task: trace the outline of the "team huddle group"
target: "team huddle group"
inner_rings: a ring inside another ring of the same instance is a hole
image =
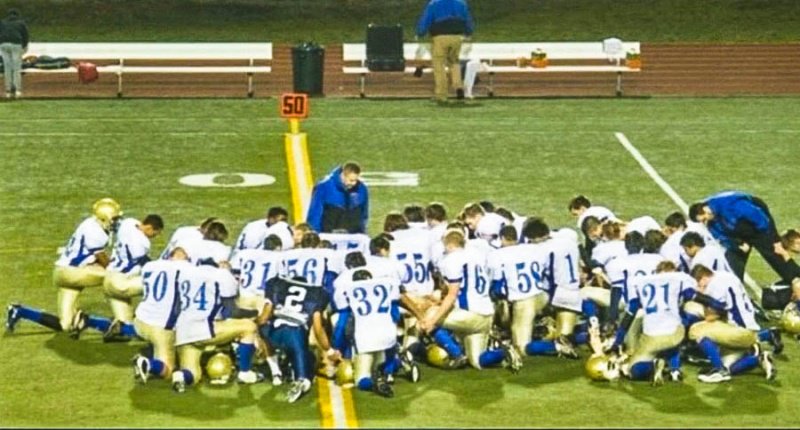
[[[58,290],[58,316],[19,304],[9,304],[6,327],[11,332],[22,318],[68,334],[76,340],[86,328],[102,331],[104,342],[144,339],[149,345],[133,358],[134,376],[142,384],[153,378],[167,378],[178,393],[207,376],[213,384],[235,379],[242,384],[259,383],[269,374],[274,385],[288,384],[287,400],[293,403],[309,391],[317,375],[388,397],[393,396],[395,375],[419,381],[419,361],[447,369],[500,367],[519,372],[525,355],[546,355],[577,359],[582,345],[588,349],[587,376],[597,380],[650,380],[654,385],[683,379],[681,360],[703,361],[710,365],[696,377],[707,384],[730,380],[732,375],[760,368],[770,381],[777,375],[773,357],[783,350],[779,329],[760,328],[751,299],[728,263],[724,250],[703,223],[689,221],[679,211],[666,217],[663,227],[650,215],[624,221],[580,195],[568,203],[578,227],[551,229],[541,217],[524,217],[489,202],[469,203],[451,220],[443,204],[412,205],[384,217],[383,232],[373,237],[345,232],[317,233],[306,223],[289,225],[285,208],[271,207],[265,218],[246,224],[233,246],[226,245],[229,230],[221,220],[209,217],[199,225],[177,228],[159,258],[150,259],[150,241],[164,229],[162,217],[152,214],[140,219],[123,217],[120,205],[109,197],[95,202],[91,215],[77,227],[54,266],[54,282]],[[101,286],[114,318],[86,314],[77,305],[82,290]]]

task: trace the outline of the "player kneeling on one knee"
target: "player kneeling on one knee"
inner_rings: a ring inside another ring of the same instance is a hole
[[[200,361],[203,350],[206,346],[225,344],[238,339],[237,358],[238,370],[237,379],[240,383],[251,384],[263,380],[263,376],[252,370],[252,361],[257,333],[257,324],[251,319],[243,318],[213,319],[219,310],[218,303],[225,303],[222,315],[234,316],[241,311],[235,307],[235,298],[238,285],[224,262],[219,268],[206,265],[197,266],[181,273],[177,292],[180,299],[180,311],[176,325],[176,342],[181,368],[172,374],[173,389],[179,392],[184,391],[186,386],[199,382],[202,376]]]

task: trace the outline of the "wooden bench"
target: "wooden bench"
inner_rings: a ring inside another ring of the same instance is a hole
[[[640,68],[631,68],[625,65],[623,60],[628,52],[640,53],[640,42],[622,42],[622,49],[612,54],[604,52],[604,42],[544,42],[522,43],[463,43],[460,58],[464,60],[478,60],[481,64],[480,70],[488,74],[488,94],[493,97],[494,75],[502,73],[615,73],[617,76],[615,89],[617,97],[622,95],[622,73],[639,72]],[[366,66],[366,45],[362,43],[345,43],[343,47],[343,74],[359,74],[360,92],[361,97],[365,97],[366,76],[372,73]],[[416,66],[429,65],[431,58],[430,43],[404,43],[404,57],[407,63],[404,73],[414,73]],[[532,51],[541,50],[545,52],[550,63],[547,67],[537,68],[529,66],[520,67],[515,64],[518,58],[530,58]],[[431,68],[425,68],[424,72],[429,73]]]
[[[79,61],[99,62],[98,73],[115,73],[118,82],[117,97],[123,97],[123,75],[128,74],[170,74],[177,73],[196,74],[200,73],[219,74],[247,74],[247,96],[252,97],[254,93],[253,82],[253,75],[257,73],[271,73],[272,67],[264,64],[272,61],[272,43],[134,43],[130,42],[118,43],[37,43],[31,42],[26,55],[61,57],[68,57],[74,65]],[[39,69],[31,68],[23,69],[23,73],[78,73],[75,66],[62,69]],[[215,65],[187,65],[188,62],[213,62]],[[125,63],[134,61],[135,65],[129,65]]]

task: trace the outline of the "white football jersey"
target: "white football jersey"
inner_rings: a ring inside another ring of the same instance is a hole
[[[235,250],[252,249],[263,249],[264,240],[267,236],[268,227],[266,218],[262,218],[248,223],[243,228],[238,237],[234,248]]]
[[[406,275],[406,266],[396,260],[389,257],[383,257],[370,255],[366,255],[366,269],[372,274],[373,278],[386,277],[392,277],[397,279],[398,285],[401,285],[403,279]]]
[[[486,257],[477,251],[466,249],[457,249],[447,254],[440,265],[439,269],[445,281],[449,284],[459,284],[459,291],[455,306],[480,315],[494,315],[494,306],[489,296],[490,281],[486,274]]]
[[[577,222],[577,226],[578,230],[581,230],[581,226],[585,218],[592,216],[597,217],[600,221],[611,220],[618,221],[617,217],[614,214],[611,210],[605,207],[601,206],[595,206],[593,205],[586,209],[578,218]]]
[[[295,246],[292,227],[288,223],[284,221],[279,221],[269,227],[264,237],[265,238],[273,234],[277,236],[281,239],[281,250],[293,249]]]
[[[395,259],[405,266],[405,275],[401,283],[406,287],[406,291],[414,295],[427,295],[432,293],[434,284],[432,273],[431,245],[428,231],[406,229],[396,231],[391,233],[394,238],[391,242],[390,257]]]
[[[555,306],[580,312],[582,308],[582,300],[579,293],[580,287],[580,273],[579,269],[580,255],[578,244],[570,239],[562,237],[552,237],[544,243],[552,252],[551,280],[553,284],[551,287],[551,303]]]
[[[667,272],[656,274],[632,278],[631,289],[635,292],[630,296],[637,299],[644,311],[643,324],[643,333],[650,336],[672,335],[682,324],[681,315],[682,295],[684,291],[697,289],[697,284],[693,278],[683,272]]]
[[[159,257],[162,259],[167,259],[172,251],[177,247],[179,243],[190,243],[202,240],[203,236],[199,226],[182,226],[175,230],[170,238],[167,245]]]
[[[216,263],[227,261],[231,253],[231,247],[221,242],[212,240],[202,239],[198,241],[179,242],[178,246],[182,247],[187,253],[191,262],[198,264],[210,260]]]
[[[560,238],[568,240],[573,242],[577,245],[580,245],[580,240],[579,235],[577,231],[571,228],[566,227],[551,230],[551,237],[556,238]]]
[[[754,306],[741,281],[733,274],[726,272],[716,272],[705,289],[704,293],[712,298],[725,304],[726,309],[728,312],[728,322],[750,330],[760,330],[760,327],[756,320]]]
[[[653,217],[649,216],[643,216],[632,219],[626,225],[626,232],[634,231],[638,232],[643,236],[650,230],[656,230],[661,231],[661,227],[657,221]]]
[[[326,240],[331,242],[335,250],[344,258],[348,253],[356,251],[360,252],[364,255],[368,255],[370,239],[366,234],[358,233],[351,234],[349,233],[320,233],[318,237],[322,240]]]
[[[180,312],[176,325],[176,346],[214,338],[214,321],[221,306],[221,298],[235,297],[237,293],[237,282],[231,273],[227,270],[204,265],[194,267],[190,270],[184,270],[181,275],[178,290],[180,302]]]
[[[381,351],[394,347],[397,342],[397,324],[393,321],[391,311],[392,302],[398,301],[400,296],[399,287],[395,279],[386,277],[357,281],[345,282],[342,286],[342,291],[346,301],[346,305],[352,309],[352,314],[355,319],[354,334],[355,345],[358,353],[365,353]]]
[[[633,293],[630,287],[633,280],[638,277],[654,274],[657,266],[660,262],[664,260],[663,256],[656,254],[640,253],[638,254],[630,254],[616,258],[609,262],[605,267],[605,271],[611,283],[611,288],[620,288],[622,291],[622,298],[626,304],[628,303]]]
[[[689,273],[689,266],[691,259],[680,244],[680,241],[686,233],[686,229],[682,231],[676,231],[669,236],[660,249],[660,255],[665,259],[673,262],[680,271]]]
[[[327,272],[333,274],[327,276],[332,276],[341,272],[343,264],[342,259],[334,250],[325,248],[297,248],[287,251],[281,252],[283,259],[282,270],[288,278],[301,277],[305,278],[307,283],[313,285],[322,286]]]
[[[126,274],[135,275],[139,273],[142,267],[141,262],[144,257],[148,256],[151,244],[149,238],[139,229],[140,223],[136,218],[125,218],[120,223],[117,231],[116,240],[107,270]]]
[[[626,249],[624,241],[620,240],[612,240],[610,241],[602,241],[597,244],[592,251],[591,260],[603,266],[607,265],[612,259],[629,254]]]
[[[283,257],[282,253],[278,251],[272,251],[260,249],[245,249],[236,253],[234,258],[231,262],[232,271],[239,271],[239,295],[245,297],[251,297],[253,296],[264,297],[267,282],[275,277],[284,275],[281,271],[282,267]]]
[[[177,302],[180,296],[179,287],[182,274],[195,270],[194,266],[186,260],[155,260],[145,264],[142,269],[143,289],[143,296],[135,311],[136,318],[149,325],[166,329],[174,329],[178,316]]]
[[[63,267],[82,267],[94,263],[96,260],[94,254],[104,250],[109,241],[109,236],[95,217],[91,216],[82,221],[70,238],[67,243],[55,265]]]
[[[726,258],[724,249],[718,245],[714,244],[705,244],[707,245],[700,249],[691,260],[690,269],[694,268],[696,265],[700,264],[716,272],[722,271],[725,272],[734,273],[733,272]]]
[[[528,217],[518,215],[514,214],[515,215],[514,220],[512,224],[515,228],[517,232],[517,238],[518,242],[521,242],[523,237],[523,229],[524,225],[528,218]]]
[[[508,300],[512,302],[529,298],[539,294],[547,293],[549,289],[549,283],[546,278],[551,262],[552,251],[542,244],[520,244],[494,250],[488,257],[488,267],[494,281],[500,281],[506,284],[508,292]]]

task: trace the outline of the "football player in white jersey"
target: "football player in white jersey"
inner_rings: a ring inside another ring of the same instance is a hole
[[[578,358],[573,345],[586,343],[586,332],[576,333],[577,320],[579,315],[583,314],[593,327],[599,325],[596,313],[596,308],[591,300],[585,303],[580,293],[581,280],[580,275],[580,254],[578,242],[573,236],[564,234],[552,235],[548,226],[541,218],[531,217],[524,225],[524,236],[534,243],[541,243],[551,249],[551,263],[548,270],[548,281],[550,289],[550,303],[555,313],[555,325],[557,338],[553,341],[544,340],[532,342],[526,346],[526,354],[531,355],[549,355],[556,354],[569,358]]]
[[[674,212],[665,219],[663,231],[667,238],[660,251],[661,255],[675,263],[679,270],[688,273],[690,269],[689,265],[692,258],[687,255],[680,242],[685,233],[692,231],[701,235],[706,243],[714,243],[715,241],[702,223],[687,221],[685,215],[680,212]]]
[[[486,256],[472,249],[465,249],[466,239],[463,233],[457,230],[448,230],[443,239],[446,251],[446,255],[439,267],[447,292],[440,304],[428,309],[424,318],[419,321],[419,328],[432,336],[436,343],[447,351],[453,361],[453,366],[458,367],[466,360],[476,369],[499,366],[505,359],[512,371],[516,372],[522,367],[522,361],[517,349],[506,343],[500,348],[489,349],[489,333],[493,322],[494,306],[489,296],[490,283],[486,273]],[[447,331],[452,332],[463,339],[464,348],[454,342]]]
[[[624,243],[624,224],[613,221],[607,221],[602,224],[602,240],[598,242],[591,252],[591,260],[594,267],[598,266],[603,267],[616,257],[627,255]]]
[[[448,224],[446,207],[442,203],[436,202],[431,202],[425,209],[425,219],[434,241],[440,241],[443,236]]]
[[[384,226],[384,232],[392,236],[390,255],[405,266],[406,273],[402,281],[408,293],[415,296],[423,298],[432,294],[434,289],[433,268],[431,260],[430,237],[428,232],[417,229],[409,229],[408,224],[403,215],[399,213],[390,213],[385,217]]]
[[[217,221],[217,217],[210,217],[203,220],[199,226],[186,226],[178,227],[173,233],[169,240],[167,245],[160,255],[160,259],[167,259],[174,248],[178,246],[178,243],[186,244],[195,241],[201,241],[208,227],[212,222]]]
[[[135,378],[142,383],[146,383],[150,376],[167,378],[175,368],[175,325],[178,317],[179,287],[182,274],[192,270],[194,266],[188,261],[188,257],[182,248],[178,247],[172,251],[168,260],[156,260],[145,264],[141,271],[144,288],[142,300],[136,308],[134,324],[137,334],[152,345],[152,356],[136,355],[133,360]]]
[[[213,221],[207,227],[202,239],[198,241],[194,240],[183,241],[178,243],[188,254],[191,261],[197,265],[218,265],[224,262],[228,262],[231,252],[231,247],[224,243],[228,236],[228,230],[224,223],[220,221]]]
[[[464,217],[464,222],[474,234],[476,238],[480,238],[485,240],[495,248],[500,247],[499,239],[499,233],[503,226],[512,223],[502,216],[492,212],[486,212],[482,206],[478,203],[467,204],[463,211]]]
[[[264,241],[261,249],[245,249],[235,253],[231,264],[232,270],[238,281],[238,294],[236,301],[238,308],[260,312],[266,304],[265,292],[267,283],[273,278],[284,275],[283,268],[282,242],[281,238],[274,234],[270,234]],[[258,336],[256,341],[260,350],[265,351],[266,359],[271,371],[273,385],[281,385],[283,380],[277,356],[269,345]]]
[[[158,214],[150,214],[140,221],[134,218],[125,218],[120,221],[111,258],[103,285],[106,297],[112,309],[114,320],[123,323],[133,323],[133,310],[132,299],[142,295],[143,288],[141,270],[143,265],[150,260],[150,239],[157,237],[162,231],[164,227],[163,219]],[[109,337],[112,333],[108,326],[105,331]]]
[[[492,294],[496,297],[503,297],[511,303],[511,330],[512,344],[521,352],[531,340],[536,315],[542,313],[549,300],[549,285],[546,278],[551,259],[551,250],[542,243],[523,243],[516,245],[499,248],[488,255],[488,268],[492,276]]]
[[[415,229],[419,229],[428,230],[428,225],[426,221],[425,216],[424,208],[422,206],[411,204],[407,205],[403,208],[403,215],[406,219],[410,228]]]
[[[734,274],[722,271],[715,272],[702,265],[695,265],[691,274],[697,281],[699,290],[725,306],[721,309],[705,306],[705,320],[694,324],[689,329],[688,336],[690,340],[695,341],[711,362],[711,369],[698,375],[700,382],[715,383],[730,380],[732,375],[742,373],[761,365],[768,380],[775,380],[776,371],[771,352],[762,350],[759,341],[772,343],[773,352],[780,353],[783,347],[778,330],[762,330],[756,321],[753,305],[741,282]],[[724,355],[721,348],[725,348]]]
[[[592,215],[602,222],[608,220],[618,221],[618,219],[610,209],[602,206],[592,205],[589,199],[582,195],[579,195],[570,200],[568,205],[568,209],[571,215],[576,218],[577,228],[581,230],[584,219]]]
[[[237,293],[237,282],[230,272],[228,262],[222,262],[219,268],[204,264],[185,271],[181,274],[178,289],[180,311],[175,326],[176,344],[181,369],[172,372],[172,387],[177,392],[184,392],[187,387],[200,381],[202,377],[200,360],[204,347],[212,345],[222,345],[238,339],[237,357],[238,365],[237,381],[241,383],[248,384],[259,382],[264,377],[252,369],[252,360],[255,350],[255,339],[257,335],[257,324],[250,318],[237,318],[215,319],[217,315],[235,315],[237,311],[234,300]]]
[[[624,224],[624,230],[625,234],[632,231],[636,231],[644,236],[649,230],[656,230],[661,231],[662,228],[654,218],[650,216],[643,216],[634,218]]]
[[[384,397],[393,397],[394,391],[387,378],[399,370],[401,363],[397,353],[397,323],[400,317],[399,312],[400,286],[396,277],[383,277],[373,278],[369,271],[361,267],[351,274],[342,275],[348,278],[342,281],[337,292],[345,299],[334,331],[333,344],[337,346],[345,343],[343,337],[350,318],[354,319],[353,337],[356,351],[354,371],[354,380],[359,390],[372,391]]]
[[[258,249],[262,248],[264,241],[269,234],[268,230],[280,221],[285,223],[288,218],[288,212],[284,207],[270,207],[265,218],[260,219],[250,222],[242,229],[234,247],[234,251],[246,249]],[[285,249],[292,248],[286,244]],[[285,241],[283,237],[280,238]]]
[[[69,332],[72,338],[77,338],[82,329],[83,313],[78,310],[78,296],[84,288],[97,287],[101,286],[105,277],[108,260],[106,249],[109,243],[109,234],[122,214],[120,206],[117,202],[109,198],[104,198],[94,202],[92,209],[92,215],[84,220],[73,233],[55,265],[53,276],[54,283],[58,290],[58,315],[62,330]]]
[[[329,295],[333,292],[333,282],[342,269],[343,263],[342,258],[335,250],[320,247],[321,240],[318,234],[314,232],[309,232],[304,234],[300,242],[300,247],[282,252],[282,271],[288,278],[303,277],[308,284],[323,287]]]
[[[651,380],[653,385],[663,384],[667,361],[669,364],[669,380],[681,381],[680,358],[678,347],[684,339],[685,331],[681,316],[681,307],[685,301],[694,300],[704,305],[718,307],[722,305],[697,291],[697,283],[693,278],[682,272],[677,272],[674,264],[669,261],[663,261],[656,267],[656,274],[636,277],[629,287],[631,293],[626,314],[610,348],[618,350],[639,308],[644,309],[643,324],[643,334],[629,360],[622,367],[622,373],[634,380]]]
[[[369,251],[369,244],[370,238],[366,234],[360,233],[334,232],[329,233],[319,233],[320,241],[329,241],[331,244],[333,249],[342,257],[348,253],[354,251],[359,251],[366,255]]]
[[[683,248],[685,252],[692,260],[689,264],[690,270],[697,265],[703,265],[714,271],[723,271],[733,273],[725,255],[725,250],[720,246],[715,243],[706,243],[699,233],[693,232],[687,232],[681,239],[680,244]]]

